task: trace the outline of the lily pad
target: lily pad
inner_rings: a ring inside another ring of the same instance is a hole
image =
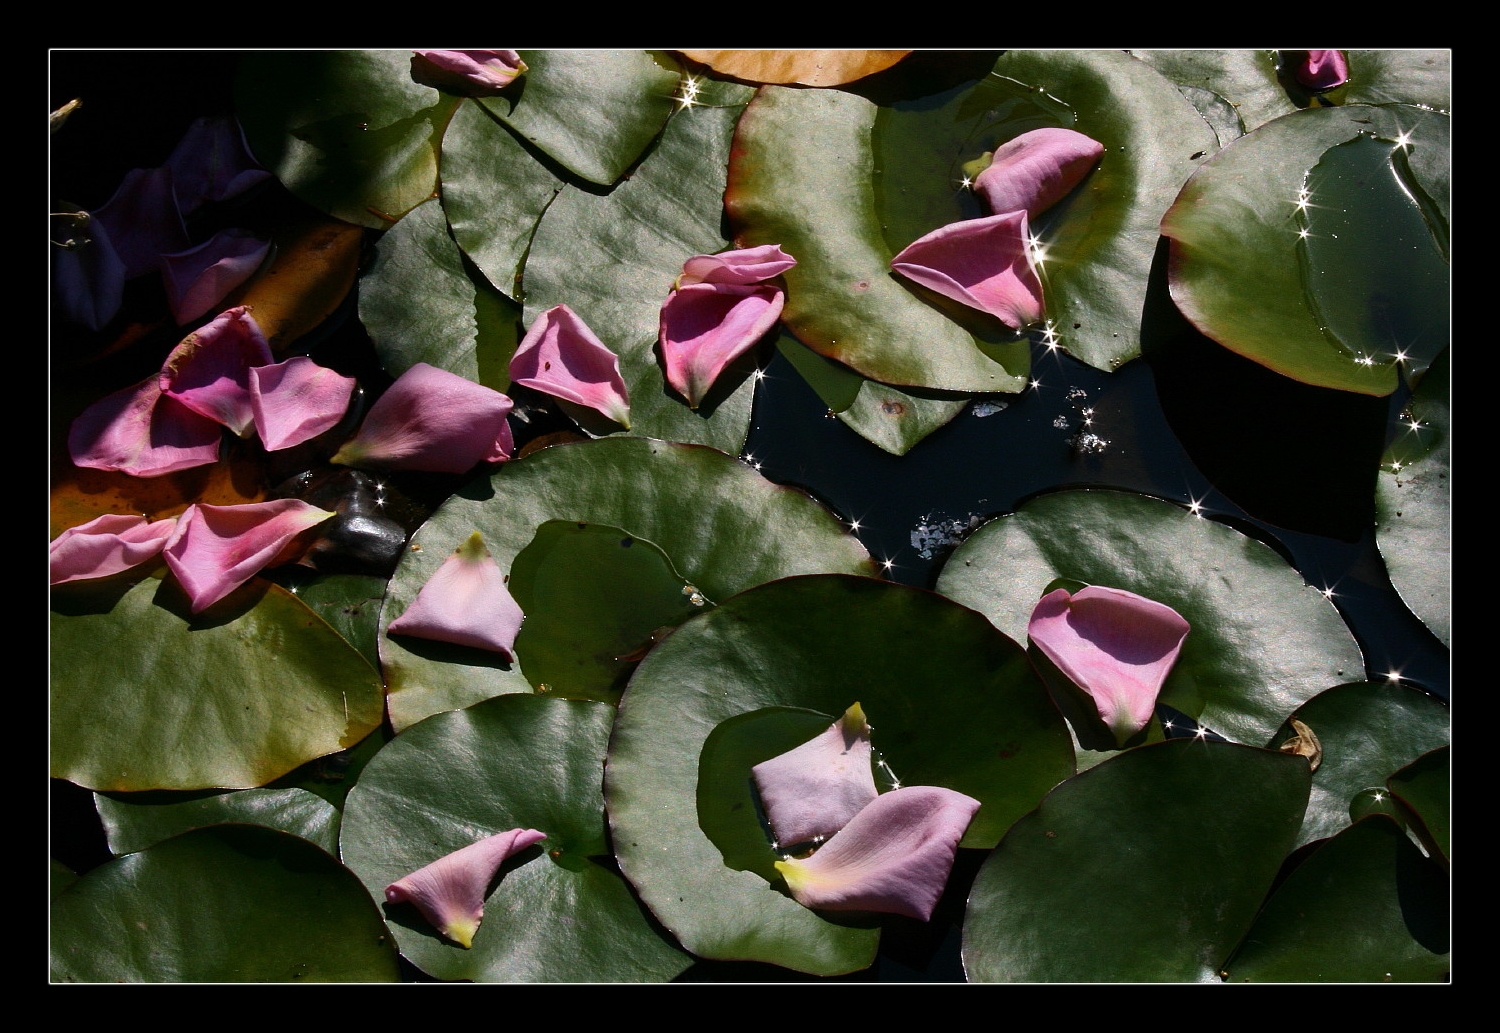
[[[343,856],[375,898],[384,899],[384,887],[407,874],[486,835],[521,827],[548,833],[543,843],[510,859],[486,901],[485,914],[469,950],[447,941],[410,905],[384,905],[401,953],[427,973],[440,979],[485,981],[608,982],[666,981],[692,961],[651,925],[626,883],[611,867],[599,777],[615,709],[602,703],[511,695],[431,718],[401,734],[372,761],[347,800],[342,835]]]
[[[1276,51],[1240,49],[1232,50],[1193,49],[1189,50],[1130,50],[1132,54],[1178,85],[1191,100],[1193,90],[1220,98],[1230,104],[1241,127],[1229,136],[1219,133],[1221,145],[1226,145],[1239,136],[1277,117],[1298,110],[1279,82]]]
[[[816,576],[779,580],[728,599],[667,637],[639,666],[622,699],[606,768],[605,791],[619,865],[660,921],[691,951],[705,958],[762,961],[825,976],[858,970],[872,963],[879,935],[879,916],[820,914],[797,903],[764,873],[776,856],[745,796],[750,766],[778,754],[815,722],[825,727],[857,701],[872,725],[874,749],[901,784],[946,786],[982,801],[959,846],[986,848],[1074,767],[1067,729],[1019,647],[972,612],[928,592],[867,578]],[[765,717],[790,710],[818,714],[795,725]],[[760,864],[744,860],[757,832],[762,836]],[[746,731],[728,723],[753,720],[758,727]]]
[[[278,829],[306,840],[336,856],[340,814],[330,802],[301,788],[253,789],[224,793],[178,793],[96,794],[95,801],[112,854],[119,855],[136,852],[192,829],[227,823],[249,824]]]
[[[1179,739],[1128,750],[1063,783],[1013,827],[976,876],[964,924],[963,960],[971,982],[1212,982],[1251,923],[1293,841],[1308,792],[1308,766],[1302,758],[1235,744]]]
[[[1130,591],[1170,606],[1190,622],[1191,630],[1158,699],[1232,741],[1264,743],[1291,712],[1328,686],[1365,669],[1359,648],[1334,606],[1269,547],[1220,524],[1198,518],[1176,505],[1140,495],[1111,491],[1064,491],[1033,498],[1014,513],[982,526],[949,557],[937,582],[938,591],[985,614],[1000,630],[1023,642],[1030,614],[1048,585],[1058,577]]]
[[[1450,840],[1451,802],[1451,775],[1449,747],[1444,746],[1420,757],[1390,777],[1388,784],[1410,827],[1428,851],[1447,870],[1451,853]]]

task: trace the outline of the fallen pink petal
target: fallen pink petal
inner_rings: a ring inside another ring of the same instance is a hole
[[[344,445],[330,461],[349,466],[459,474],[467,472],[480,462],[498,462],[511,458],[514,442],[507,418],[514,405],[508,396],[426,363],[417,363],[400,376],[372,406],[355,438]]]
[[[1043,290],[1032,261],[1026,211],[1015,211],[946,225],[915,241],[892,259],[891,269],[936,292],[968,306],[990,314],[1018,331],[1041,321],[1043,310]]]
[[[1093,700],[1100,717],[1121,745],[1145,727],[1154,713],[1157,697],[1176,660],[1191,625],[1171,607],[1127,591],[1090,585],[1073,594],[1061,587],[1043,596],[1034,609],[1028,625],[1028,638],[1058,669]]]
[[[798,262],[778,245],[762,245],[756,247],[728,251],[712,255],[697,255],[688,259],[677,282],[679,287],[698,283],[718,283],[747,285],[763,283],[793,268]]]
[[[72,461],[79,467],[119,472],[139,477],[155,477],[217,462],[223,427],[163,393],[159,375],[154,374],[141,383],[112,394],[93,404],[75,419],[69,431],[68,446]]]
[[[83,524],[66,530],[49,544],[50,584],[55,585],[68,582],[106,577],[143,564],[159,555],[175,529],[176,517],[151,522],[141,515],[105,514]]]
[[[515,829],[493,835],[447,855],[388,885],[384,892],[389,903],[409,903],[415,906],[431,924],[449,939],[465,948],[470,948],[483,917],[485,897],[489,884],[507,859],[546,838],[546,833],[529,829]]]
[[[250,396],[255,430],[267,451],[283,450],[305,442],[335,427],[345,415],[358,381],[321,365],[306,356],[296,356],[282,363],[253,367],[249,370]]]
[[[477,96],[498,92],[528,70],[516,50],[415,50],[411,63],[413,79],[424,84]]]
[[[1333,89],[1347,81],[1349,77],[1347,58],[1341,50],[1308,50],[1305,57],[1297,67],[1294,74],[1298,82],[1306,88],[1315,92],[1322,92]]]
[[[784,294],[778,287],[712,283],[697,283],[674,290],[663,305],[660,320],[660,339],[668,383],[697,409],[724,369],[774,327],[784,306]]]
[[[247,436],[253,426],[254,416],[250,400],[249,371],[252,367],[271,364],[273,358],[269,344],[247,307],[240,306],[224,311],[207,324],[185,337],[168,356],[160,374],[160,386],[166,394],[199,414],[228,427],[241,437]]]
[[[627,429],[630,425],[628,393],[620,371],[618,358],[567,305],[562,304],[545,311],[539,316],[518,346],[508,369],[513,382],[597,411]]]
[[[234,506],[192,505],[179,517],[175,532],[165,545],[164,556],[170,569],[190,599],[192,612],[196,614],[222,599],[264,569],[277,563],[304,532],[337,515],[295,499],[278,500]]]
[[[1104,153],[1103,145],[1083,134],[1069,129],[1048,127],[1024,133],[997,148],[990,164],[974,181],[973,190],[985,198],[994,215],[1024,210],[1030,218],[1034,218],[1066,196],[1085,178]]]
[[[808,858],[775,862],[795,900],[810,908],[837,911],[857,910],[896,913],[924,921],[929,920],[949,878],[959,842],[981,804],[975,799],[944,787],[909,786],[881,795],[857,814],[845,827]]]
[[[480,532],[476,531],[431,575],[409,607],[387,627],[388,633],[424,638],[497,652],[514,660],[514,645],[524,614],[507,589],[505,575],[487,549]]]
[[[776,842],[784,847],[832,837],[878,796],[871,768],[871,729],[860,706],[857,702],[821,735],[790,751],[754,766],[751,773]]]
[[[161,267],[169,303],[178,326],[190,324],[208,313],[233,290],[245,282],[257,271],[270,249],[269,243],[246,231],[227,228],[201,244],[186,250],[161,256]]]

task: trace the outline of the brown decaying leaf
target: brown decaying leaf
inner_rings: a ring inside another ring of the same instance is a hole
[[[287,347],[333,314],[352,288],[357,275],[364,229],[311,211],[304,216],[283,222],[273,233],[275,256],[269,267],[223,301],[220,306],[248,305],[278,358],[283,358]]]
[[[1316,771],[1321,762],[1322,752],[1320,742],[1310,727],[1293,716],[1289,722],[1296,734],[1281,744],[1278,750],[1308,758],[1311,770]]]
[[[911,52],[906,50],[679,50],[679,54],[711,68],[714,72],[750,83],[797,84],[818,87],[837,86],[855,81],[890,67]]]

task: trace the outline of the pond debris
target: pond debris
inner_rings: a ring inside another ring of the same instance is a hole
[[[1008,401],[1001,400],[993,401],[987,400],[974,403],[971,411],[974,416],[980,418],[986,417],[1005,410],[1010,405]]]
[[[940,511],[934,511],[921,517],[909,536],[912,547],[922,559],[932,559],[936,551],[957,546],[974,530],[978,528],[982,521],[979,514],[972,513],[965,518],[948,518]]]

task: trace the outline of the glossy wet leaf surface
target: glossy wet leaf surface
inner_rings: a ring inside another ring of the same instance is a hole
[[[277,829],[306,840],[336,856],[338,851],[339,812],[331,803],[301,788],[251,789],[227,793],[172,793],[96,794],[95,799],[113,854],[120,855],[135,852],[192,829],[226,823],[250,824]]]
[[[1388,784],[1406,820],[1410,823],[1414,833],[1446,870],[1451,854],[1450,836],[1451,822],[1451,764],[1449,747],[1443,746],[1417,759],[1390,777]]]

